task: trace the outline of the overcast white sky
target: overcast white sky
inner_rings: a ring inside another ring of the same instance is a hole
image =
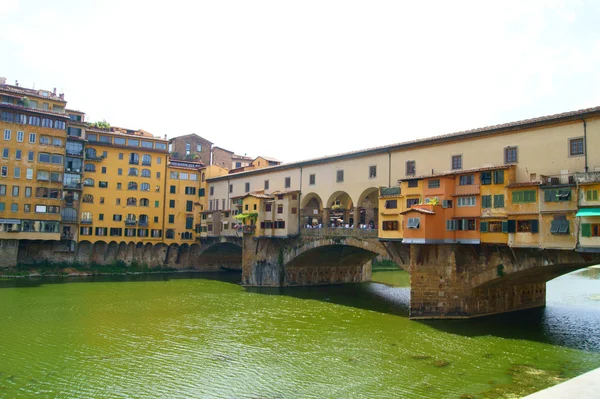
[[[592,1],[430,1],[252,1],[87,1],[46,1],[0,0],[0,75],[23,86],[64,91],[69,107],[87,112],[89,121],[104,119],[116,126],[144,129],[156,135],[173,137],[194,132],[238,154],[273,156],[287,162],[600,105],[600,1]]]

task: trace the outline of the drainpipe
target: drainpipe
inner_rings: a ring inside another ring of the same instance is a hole
[[[302,213],[301,206],[302,184],[302,174],[303,170],[301,166],[300,169],[300,181],[298,199],[298,234],[300,233],[301,229],[301,211]]]
[[[391,154],[388,150],[388,187],[391,187]]]
[[[585,119],[582,118],[584,130],[584,137],[583,141],[584,151],[584,165],[585,173],[589,172],[588,171],[588,164],[587,145],[587,128],[586,130],[587,125]]]

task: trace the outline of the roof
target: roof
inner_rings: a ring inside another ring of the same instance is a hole
[[[528,182],[525,182],[515,183],[505,186],[509,188],[527,187],[536,186],[540,186],[541,184],[541,182],[537,181],[532,181]]]
[[[45,110],[36,108],[32,108],[26,107],[19,105],[4,103],[0,103],[0,106],[4,108],[8,108],[18,110],[20,110],[24,112],[29,112],[42,114],[51,116],[64,118],[69,119],[68,115],[64,113],[59,113],[48,110]]]
[[[361,157],[371,155],[412,148],[421,147],[432,144],[454,141],[497,134],[550,125],[567,121],[578,121],[585,117],[600,116],[600,106],[594,107],[517,121],[446,134],[392,144],[322,157],[305,160],[254,170],[245,171],[239,173],[245,175],[262,174],[267,173],[273,170],[282,170],[315,164],[319,164],[325,161],[334,161],[343,159]]]
[[[272,162],[276,162],[280,163],[282,162],[272,157],[263,156],[259,156],[255,158],[254,157],[253,161],[257,160],[259,158],[265,159],[267,161]]]
[[[410,212],[414,211],[425,214],[430,214],[432,215],[436,213],[432,210],[427,209],[423,208],[410,208],[406,210],[399,213],[400,214],[406,214]]]
[[[247,156],[243,155],[245,156],[235,154],[231,156],[233,157],[233,158],[245,160],[251,161],[254,159],[251,157]]]
[[[202,137],[195,133],[192,133],[190,134],[179,136],[174,137],[168,140],[171,142],[174,140],[179,139],[183,139],[189,137],[196,137],[201,139],[211,144],[211,145],[214,144],[210,141]]]
[[[216,149],[223,150],[221,151],[227,152],[233,154],[234,154],[234,152],[229,150],[227,150],[221,147],[215,146],[211,147],[214,149],[212,150]]]
[[[61,94],[58,96],[51,91],[47,90],[39,90],[27,88],[23,87],[4,84],[0,84],[0,90],[16,94],[20,94],[24,96],[30,96],[49,100],[53,101],[67,103],[64,99],[64,94]],[[41,92],[45,92],[49,94],[48,96],[44,96],[39,93]]]
[[[112,126],[108,129],[87,126],[86,132],[99,133],[105,134],[125,136],[127,137],[144,138],[163,141],[166,142],[166,140],[159,137],[154,136],[147,132],[141,129],[137,130],[129,129],[118,127]]]
[[[274,199],[274,196],[265,194],[263,193],[246,193],[245,195],[232,197],[229,199],[238,199],[245,198],[249,196],[262,199]]]
[[[399,182],[402,181],[421,179],[432,178],[437,177],[452,176],[466,174],[481,172],[499,170],[504,170],[510,168],[516,164],[504,164],[506,165],[490,166],[467,169],[456,170],[434,174],[428,175],[414,176],[398,179]]]

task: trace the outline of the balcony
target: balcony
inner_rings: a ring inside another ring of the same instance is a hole
[[[472,184],[470,185],[459,185],[455,186],[455,191],[454,196],[476,195],[480,195],[480,185],[478,184]]]
[[[63,188],[68,189],[81,190],[82,188],[82,184],[80,183],[65,183],[63,186]]]
[[[368,238],[374,238],[378,237],[378,230],[376,229],[345,228],[344,227],[334,228],[305,228],[303,227],[300,234],[306,236],[333,237],[345,237]]]
[[[69,223],[77,223],[78,220],[77,216],[65,215],[64,214],[61,218],[62,222]],[[82,223],[85,223],[83,220]],[[89,223],[91,224],[91,220]]]
[[[254,234],[256,229],[256,225],[244,225],[243,228],[243,233],[246,234]]]
[[[99,162],[103,160],[105,158],[102,156],[93,156],[87,155],[86,154],[85,159],[89,161]]]
[[[74,234],[72,233],[64,233],[62,234],[61,235],[61,240],[72,240],[74,236]]]
[[[135,226],[137,225],[137,221],[135,220],[125,220],[125,225],[128,226]]]
[[[75,151],[76,150],[71,150],[67,149],[66,152],[67,156],[70,156],[83,157],[84,153],[83,150]]]
[[[574,185],[576,180],[575,174],[562,174],[558,175],[548,175],[550,176],[540,175],[541,185],[546,186]],[[600,178],[600,173],[599,176]]]
[[[139,221],[138,224],[139,227],[148,227],[148,221]]]
[[[579,173],[579,172],[573,174],[574,178],[574,181],[579,184],[586,183],[596,183],[600,182],[600,172],[595,172]]]
[[[84,219],[83,218],[80,222],[80,224],[92,224],[93,222],[92,220]]]

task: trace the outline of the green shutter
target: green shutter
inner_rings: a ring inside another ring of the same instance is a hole
[[[597,201],[598,199],[598,191],[596,190],[592,190],[592,199],[593,201]]]
[[[591,224],[587,223],[583,223],[585,224],[581,224],[581,236],[584,237],[591,237]]]
[[[491,195],[485,195],[481,197],[482,199],[482,208],[491,208]]]
[[[187,217],[186,220],[186,229],[193,229],[193,217]]]
[[[504,195],[502,194],[498,195],[494,195],[494,208],[503,208],[504,206]]]
[[[536,191],[534,190],[527,190],[525,191],[524,192],[523,201],[526,202],[536,202]]]
[[[199,191],[199,197],[204,197],[205,195],[205,188],[200,188]]]
[[[522,201],[521,199],[521,195],[522,193],[518,191],[513,191],[512,194],[512,203],[518,203]]]
[[[516,231],[516,220],[509,220],[507,221],[508,225],[508,232],[511,233],[515,233]]]
[[[545,202],[552,202],[556,200],[556,194],[555,190],[545,190],[544,193],[544,198]]]
[[[539,221],[537,220],[531,220],[531,233],[538,233],[539,231]]]
[[[504,171],[502,170],[496,170],[498,171],[494,171],[494,184],[503,184],[504,182]]]
[[[502,221],[502,232],[504,233],[508,233],[508,221]]]
[[[480,231],[483,232],[487,232],[488,230],[488,222],[480,222]]]

